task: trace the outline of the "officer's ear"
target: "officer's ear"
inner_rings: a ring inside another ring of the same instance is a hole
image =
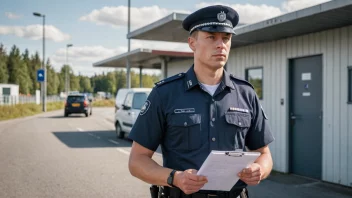
[[[198,35],[198,31],[196,31],[192,32],[192,33],[188,39],[188,42],[189,46],[192,50],[194,52],[196,51],[196,47],[195,46],[197,39]]]
[[[191,48],[194,53],[195,51],[196,47],[195,49],[195,43],[196,41],[193,37],[189,37],[188,40],[189,47]]]

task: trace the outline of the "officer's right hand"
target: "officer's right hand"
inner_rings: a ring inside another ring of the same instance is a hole
[[[174,180],[174,185],[181,189],[185,194],[191,194],[199,191],[204,185],[204,184],[208,182],[207,178],[205,176],[201,176],[197,175],[197,170],[191,169],[190,169],[183,171],[178,171],[175,173]]]

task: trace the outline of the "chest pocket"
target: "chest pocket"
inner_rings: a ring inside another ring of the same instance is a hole
[[[251,125],[251,118],[250,114],[246,113],[233,112],[229,112],[225,114],[225,120],[227,124],[227,128],[225,136],[227,139],[227,143],[230,148],[235,149],[244,149],[245,145],[245,138],[248,131]]]
[[[169,138],[166,138],[171,148],[178,150],[193,150],[201,148],[201,114],[189,114],[185,113],[183,114],[174,114],[170,116],[168,134]]]

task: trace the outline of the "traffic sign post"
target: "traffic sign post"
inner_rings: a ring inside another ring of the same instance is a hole
[[[44,69],[38,69],[37,72],[37,81],[40,82],[44,82],[45,78],[45,74]]]
[[[45,70],[43,69],[38,69],[37,72],[37,81],[41,83],[41,96],[42,100],[43,112],[46,112],[46,108],[45,93],[45,80],[46,82]]]

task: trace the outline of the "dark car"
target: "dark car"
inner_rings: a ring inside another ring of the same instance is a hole
[[[87,118],[90,115],[92,115],[92,106],[91,101],[92,100],[88,99],[87,95],[83,94],[75,94],[73,95],[69,95],[66,100],[65,103],[65,108],[64,115],[66,118],[69,114],[78,113],[82,113],[86,115]]]

